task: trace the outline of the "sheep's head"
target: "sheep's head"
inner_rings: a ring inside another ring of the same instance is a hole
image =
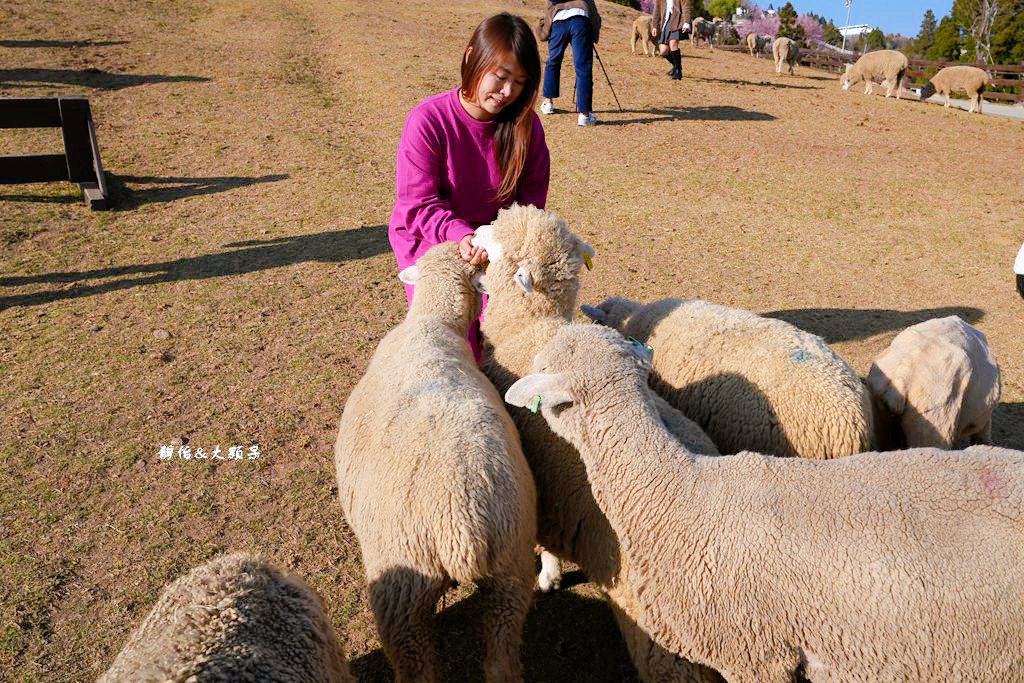
[[[482,285],[482,274],[477,266],[470,265],[460,257],[457,244],[453,242],[443,242],[433,247],[420,257],[415,264],[403,270],[399,275],[401,282],[415,286],[413,298],[410,308],[410,314],[428,314],[443,318],[460,328],[464,322],[467,331],[470,322],[480,314]]]
[[[591,320],[602,325],[613,328],[622,333],[630,316],[642,305],[638,302],[616,297],[610,297],[595,307],[585,305],[581,306],[581,311]]]
[[[505,402],[541,413],[556,433],[572,442],[584,425],[583,412],[599,403],[603,406],[614,406],[617,411],[635,400],[650,403],[654,400],[647,386],[647,377],[651,368],[650,357],[642,345],[629,342],[614,330],[598,326],[573,324],[562,327],[534,359],[530,373],[515,382],[505,393]]]
[[[484,280],[490,299],[489,306],[501,306],[501,302],[516,299],[526,301],[535,314],[558,315],[571,320],[579,287],[579,272],[584,265],[589,266],[594,250],[569,231],[565,221],[552,212],[544,211],[532,206],[515,205],[500,211],[493,224],[479,227],[472,243],[487,250],[488,264]]]
[[[925,100],[929,98],[935,94],[935,85],[930,81],[925,83],[920,92],[919,98],[921,101]]]
[[[849,72],[849,68],[847,66],[847,71],[841,74],[840,79],[839,78],[843,91],[848,90],[853,83],[853,81]]]

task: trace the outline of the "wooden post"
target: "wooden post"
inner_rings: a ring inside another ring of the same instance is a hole
[[[100,210],[108,208],[108,192],[88,100],[85,96],[73,95],[53,98],[0,98],[0,128],[61,128],[64,147],[64,154],[0,156],[0,184],[63,181],[76,182],[82,190],[89,209]]]

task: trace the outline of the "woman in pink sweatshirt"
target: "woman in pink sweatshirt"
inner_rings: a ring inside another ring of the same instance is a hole
[[[550,160],[541,123],[533,109],[541,76],[540,56],[532,30],[522,18],[504,12],[485,19],[476,29],[462,59],[461,86],[425,99],[408,114],[398,147],[396,167],[396,199],[387,234],[401,271],[434,245],[448,240],[458,243],[461,257],[474,265],[486,261],[486,252],[470,244],[474,229],[495,219],[498,210],[515,202],[544,208],[548,189]],[[480,356],[479,320],[470,328],[468,341],[479,362]],[[413,287],[405,284],[408,299],[411,303]]]

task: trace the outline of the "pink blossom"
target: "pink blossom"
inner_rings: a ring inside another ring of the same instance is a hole
[[[647,14],[653,14],[653,6],[654,0],[639,0],[640,10]]]
[[[815,47],[818,43],[823,42],[824,30],[819,22],[815,19],[806,14],[800,14],[795,22],[804,29],[805,37],[804,44],[810,47]]]

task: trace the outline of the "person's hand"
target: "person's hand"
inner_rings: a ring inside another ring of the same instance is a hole
[[[486,250],[481,247],[472,245],[473,235],[467,235],[459,242],[459,251],[460,257],[471,265],[478,265],[488,261],[488,256]]]

